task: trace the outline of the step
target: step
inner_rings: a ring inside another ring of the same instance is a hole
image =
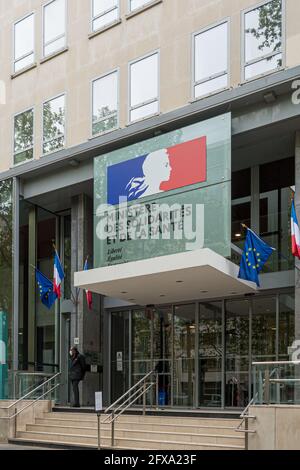
[[[157,416],[129,415],[126,414],[119,416],[118,421],[135,422],[133,423],[140,422],[144,423],[163,424],[200,425],[213,425],[220,426],[237,427],[240,421],[236,419],[204,418],[200,418],[194,417],[189,418]],[[57,419],[70,419],[81,422],[84,421],[97,422],[97,414],[79,413],[62,413],[64,412],[56,413],[58,412],[53,413],[43,413],[45,418],[51,417],[55,417]],[[101,414],[101,420],[105,419]]]
[[[171,432],[128,429],[118,428],[115,432],[116,438],[146,439],[161,441],[178,441],[190,443],[207,443],[235,445],[244,445],[244,437],[236,433],[236,435],[218,435],[205,433],[185,433],[173,431]],[[81,435],[97,438],[97,429],[93,428],[76,428],[64,426],[48,426],[37,424],[31,424],[26,426],[26,431],[48,432],[53,433],[73,435]],[[102,437],[109,438],[111,434],[110,430],[102,430]]]
[[[171,431],[187,433],[191,432],[196,433],[208,432],[212,434],[225,434],[236,435],[237,423],[234,427],[226,426],[204,425],[193,424],[191,425],[183,425],[176,423],[176,425],[172,424],[154,424],[152,423],[148,424],[137,422],[129,422],[124,420],[122,421],[117,420],[115,424],[116,429],[126,426],[135,429],[137,428],[141,430],[158,431],[166,430],[166,432]],[[50,417],[48,418],[36,418],[35,423],[37,424],[55,426],[70,426],[76,428],[80,427],[97,429],[97,422],[84,420],[84,421],[69,419],[59,419]],[[111,429],[111,424],[101,422],[101,429]]]
[[[139,439],[115,438],[115,446],[121,449],[145,449],[158,450],[162,449],[167,450],[243,450],[244,446],[210,443],[193,443],[173,441],[158,441],[147,439],[148,440]],[[16,433],[19,440],[31,440],[36,442],[59,443],[67,444],[71,442],[78,445],[86,445],[97,447],[97,438],[90,437],[82,435],[71,435],[45,432],[24,431]],[[111,443],[110,438],[102,438],[101,443],[102,447],[109,448]]]

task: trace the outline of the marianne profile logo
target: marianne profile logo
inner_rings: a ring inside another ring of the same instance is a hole
[[[129,201],[134,201],[149,196],[204,182],[207,180],[207,162],[206,137],[202,137],[187,142],[170,147],[157,150],[117,164],[112,165],[107,168],[107,204],[112,205],[118,205],[121,199]]]

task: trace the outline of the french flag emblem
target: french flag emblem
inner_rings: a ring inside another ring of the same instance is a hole
[[[207,152],[206,137],[202,137],[175,146],[158,150],[108,167],[107,170],[107,203],[111,205],[119,204],[121,198],[130,201],[195,184],[205,182],[207,178],[206,174],[207,170]]]

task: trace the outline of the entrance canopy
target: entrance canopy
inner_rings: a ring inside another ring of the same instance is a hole
[[[255,285],[238,279],[238,266],[208,248],[192,251],[105,267],[75,273],[75,286],[106,296],[124,300],[133,304],[145,305],[152,304],[160,304],[228,296],[239,294],[253,293],[257,290]]]

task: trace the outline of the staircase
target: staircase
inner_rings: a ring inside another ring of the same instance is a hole
[[[245,438],[244,433],[237,433],[236,428],[239,423],[238,419],[193,417],[134,415],[122,414],[115,423],[115,444],[114,449],[123,450],[205,450],[245,450]],[[35,419],[34,424],[26,424],[26,430],[17,431],[15,440],[10,438],[10,442],[22,444],[49,445],[56,447],[97,448],[97,417],[94,413],[70,412],[52,412],[44,412],[43,416]],[[111,449],[111,425],[101,423],[101,448]],[[102,422],[105,416],[100,416]]]

